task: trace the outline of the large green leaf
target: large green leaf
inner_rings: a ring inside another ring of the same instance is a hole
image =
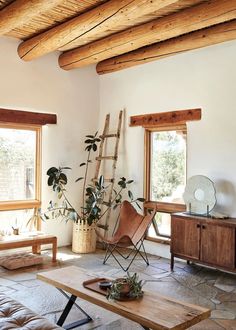
[[[53,173],[58,172],[58,169],[56,167],[52,167],[47,170],[47,175],[49,175],[49,176]]]
[[[128,194],[129,197],[132,201],[133,199],[133,194],[129,189]]]
[[[59,177],[59,179],[63,181],[64,184],[67,184],[67,176],[63,173],[61,173]]]
[[[84,177],[80,177],[76,179],[75,182],[77,182],[83,179],[84,179]]]
[[[145,198],[137,198],[137,201],[141,202],[145,202]]]
[[[141,210],[141,209],[140,205],[136,202],[135,203],[140,210]]]
[[[125,189],[126,187],[126,183],[123,181],[119,181],[118,184],[121,188]]]
[[[50,176],[49,177],[47,182],[48,184],[48,186],[52,186],[54,181],[54,177]]]
[[[75,211],[71,211],[69,214],[69,218],[74,221],[77,221],[77,215]]]
[[[95,151],[97,150],[97,145],[95,143],[92,145],[93,151]]]
[[[92,187],[87,187],[86,190],[87,193],[90,194],[92,193]]]
[[[58,192],[58,196],[57,194],[59,200],[60,199],[61,199],[63,195],[62,191]]]
[[[103,187],[104,183],[104,177],[102,174],[99,178],[99,183],[100,187]]]

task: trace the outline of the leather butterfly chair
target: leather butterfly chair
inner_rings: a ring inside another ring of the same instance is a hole
[[[125,272],[128,271],[132,263],[137,255],[140,255],[147,265],[149,265],[148,258],[143,243],[145,234],[155,215],[156,211],[154,210],[152,213],[145,216],[139,214],[132,205],[128,201],[124,201],[121,206],[119,218],[119,224],[117,229],[113,236],[109,239],[99,236],[106,245],[106,252],[103,263],[104,264],[106,263],[110,256],[113,256],[116,261],[119,265]],[[130,262],[126,268],[123,267],[121,263],[116,256],[115,253],[116,251],[122,258],[127,259],[133,254],[133,256]],[[126,255],[121,252],[122,248],[127,248],[132,247],[131,251]],[[142,248],[143,252],[140,252]]]

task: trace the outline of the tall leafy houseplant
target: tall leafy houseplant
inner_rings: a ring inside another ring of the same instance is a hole
[[[96,227],[108,228],[99,222],[105,216],[109,209],[117,207],[122,201],[122,194],[126,189],[131,202],[135,203],[139,206],[138,202],[144,202],[143,198],[134,199],[133,194],[129,189],[129,185],[133,183],[133,180],[127,180],[124,176],[117,182],[118,188],[113,190],[111,202],[105,201],[106,197],[106,192],[109,186],[105,186],[104,181],[104,177],[100,176],[98,180],[92,184],[88,183],[88,177],[89,167],[92,162],[92,156],[97,150],[97,146],[100,141],[96,133],[93,135],[87,135],[85,142],[85,151],[87,151],[87,160],[79,165],[84,168],[84,175],[79,177],[75,182],[82,182],[82,204],[78,210],[74,207],[68,198],[66,188],[68,181],[66,171],[72,169],[68,167],[52,167],[47,170],[48,180],[48,184],[57,194],[58,199],[60,203],[54,203],[51,201],[47,212],[44,213],[44,217],[48,219],[50,214],[56,217],[63,217],[66,221],[73,220],[77,226],[82,225],[86,225],[87,231]]]

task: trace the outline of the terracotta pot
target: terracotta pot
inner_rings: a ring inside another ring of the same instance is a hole
[[[19,235],[19,228],[14,228],[13,231],[13,235]]]
[[[127,280],[123,278],[119,278],[115,280],[115,283],[117,283],[121,285],[120,294],[121,297],[124,297],[129,295],[131,288],[129,283],[127,283]]]

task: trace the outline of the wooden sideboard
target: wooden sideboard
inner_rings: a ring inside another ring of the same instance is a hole
[[[171,215],[171,271],[174,267],[174,257],[176,257],[190,261],[233,272],[236,272],[236,219],[231,218],[222,220],[209,218],[200,216],[195,216],[183,213],[176,213]]]

